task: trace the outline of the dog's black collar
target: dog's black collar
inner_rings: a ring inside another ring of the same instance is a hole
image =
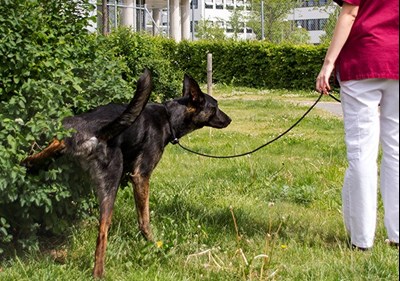
[[[175,132],[172,126],[170,119],[170,114],[165,104],[164,105],[164,106],[168,116],[168,121],[170,128],[172,139],[171,141],[170,139],[170,143],[174,145],[179,143],[179,138],[176,137]]]
[[[173,139],[169,142],[174,145],[179,143],[179,138],[176,137],[175,133],[169,118],[168,119],[168,120],[170,127],[172,138]]]

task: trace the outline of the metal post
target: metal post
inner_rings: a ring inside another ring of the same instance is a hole
[[[193,42],[194,40],[194,27],[195,29],[194,24],[194,0],[191,1],[192,14],[191,25],[192,28],[191,33],[192,31],[191,38]]]
[[[264,15],[264,2],[265,1],[261,0],[261,39],[263,40],[265,39],[265,35],[264,22],[265,22]]]
[[[147,5],[148,4],[144,3],[143,10],[143,30],[146,31],[147,31],[146,29],[147,19],[147,15],[146,11],[147,9]]]
[[[170,0],[167,0],[167,37],[170,38]]]
[[[118,25],[118,4],[116,0],[114,2],[114,29],[117,29]]]
[[[138,8],[139,13],[139,17],[138,21],[139,19],[138,26],[138,31],[142,31],[143,25],[143,0],[139,0],[139,10]]]
[[[212,55],[213,54],[209,53],[207,55],[207,94],[212,95]]]

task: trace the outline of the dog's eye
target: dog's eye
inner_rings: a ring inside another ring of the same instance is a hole
[[[217,106],[210,106],[209,110],[210,110],[212,114],[215,114],[217,110]]]

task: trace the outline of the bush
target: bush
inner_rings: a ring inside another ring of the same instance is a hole
[[[107,40],[108,48],[112,49],[117,56],[123,59],[128,68],[124,75],[125,79],[131,80],[140,75],[144,67],[150,68],[152,75],[154,87],[153,99],[160,101],[164,101],[168,99],[173,98],[179,93],[182,87],[183,73],[174,62],[171,58],[171,54],[175,51],[176,45],[175,41],[171,39],[166,39],[162,37],[154,37],[144,33],[135,33],[127,28],[120,28],[108,36]]]
[[[229,84],[235,86],[242,86],[262,88],[310,89],[314,89],[315,85],[315,79],[321,66],[324,55],[326,51],[326,46],[296,45],[277,45],[264,42],[254,41],[238,41],[229,40],[225,41],[198,41],[192,42],[184,41],[177,44],[173,59],[181,69],[193,75],[193,77],[201,82],[206,82],[207,53],[213,53],[213,82],[218,83]]]
[[[95,203],[91,187],[82,185],[81,179],[73,172],[67,173],[68,169],[52,168],[35,176],[27,175],[25,169],[18,164],[26,157],[29,151],[34,151],[43,146],[55,136],[61,138],[67,133],[62,130],[60,121],[65,117],[111,101],[128,101],[132,95],[131,81],[122,80],[122,73],[127,71],[127,67],[101,45],[108,43],[102,38],[87,33],[89,4],[87,0],[64,1],[15,0],[17,1],[2,1],[0,8],[0,72],[1,78],[0,86],[0,253],[6,243],[13,241],[16,246],[30,247],[35,245],[35,235],[39,230],[58,234],[63,233],[72,220],[89,214]]]
[[[124,74],[130,80],[139,74],[139,70],[146,66],[151,68],[154,74],[155,94],[161,101],[175,96],[177,92],[181,87],[182,74],[186,73],[194,77],[199,82],[204,84],[207,80],[207,53],[213,53],[213,82],[238,86],[264,88],[313,90],[315,86],[315,79],[320,69],[326,50],[326,46],[301,45],[285,44],[278,45],[260,41],[237,41],[233,40],[207,41],[184,41],[177,43],[172,40],[159,37],[154,37],[144,34],[133,33],[128,29],[120,29],[111,34],[108,39],[109,48],[114,50],[126,63],[130,71]]]

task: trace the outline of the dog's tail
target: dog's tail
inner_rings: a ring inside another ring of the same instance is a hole
[[[146,68],[143,73],[137,82],[137,86],[136,91],[133,98],[129,104],[126,109],[121,115],[111,122],[99,129],[96,133],[96,137],[101,140],[107,141],[117,136],[134,123],[136,119],[140,114],[146,105],[149,99],[152,89],[152,80],[150,71]]]

